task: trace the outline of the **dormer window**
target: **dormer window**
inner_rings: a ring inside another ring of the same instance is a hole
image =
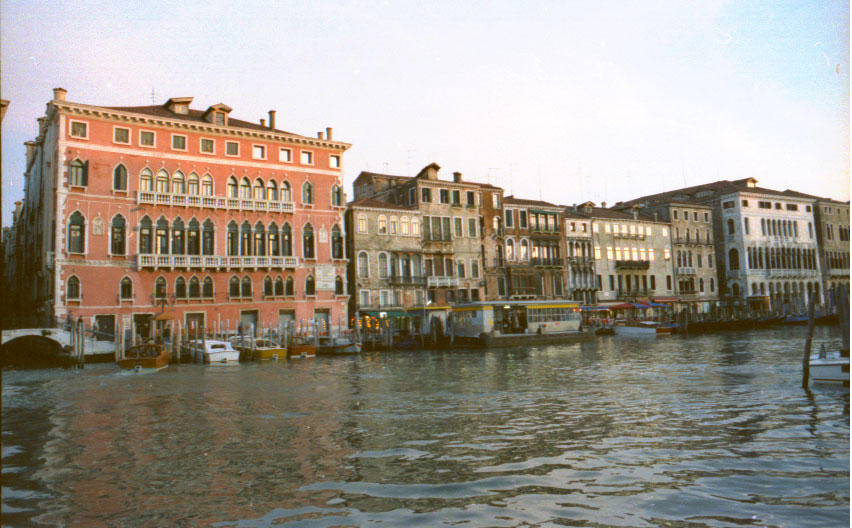
[[[224,126],[228,126],[228,115],[232,109],[223,103],[219,103],[209,107],[201,116],[202,120],[215,125]]]
[[[173,112],[180,114],[188,114],[189,106],[186,104],[175,104],[173,108]]]
[[[215,124],[220,125],[225,125],[225,114],[221,112],[216,112],[214,118],[214,120]]]
[[[185,115],[189,113],[189,106],[194,98],[190,97],[183,97],[181,98],[170,98],[164,106],[173,113]]]

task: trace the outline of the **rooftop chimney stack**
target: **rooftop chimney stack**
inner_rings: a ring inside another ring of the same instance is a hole
[[[275,119],[276,111],[274,110],[269,110],[268,115],[269,113],[269,128],[274,130],[275,128]]]
[[[601,206],[602,208],[606,208],[607,206],[606,207],[606,202],[604,201],[605,202],[601,202]]]
[[[327,140],[331,141],[333,139],[332,130],[334,130],[330,127],[327,127],[326,130],[326,136]]]
[[[64,90],[66,89],[59,87],[61,88],[55,88],[53,89],[54,95],[54,100],[65,101],[66,99],[67,90]]]
[[[260,119],[260,125],[263,127],[267,126],[266,125],[266,120],[264,119]]]
[[[462,181],[462,173],[460,172],[454,172],[453,175],[453,181],[456,183],[461,183]]]
[[[321,140],[324,139],[324,135],[322,131],[319,131],[317,134],[317,138]]]

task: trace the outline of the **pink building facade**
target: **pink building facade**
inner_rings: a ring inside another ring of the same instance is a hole
[[[282,320],[320,320],[322,327],[336,326],[347,321],[346,269],[343,214],[346,201],[343,190],[342,157],[349,144],[333,140],[331,127],[311,138],[275,129],[275,111],[258,124],[230,118],[231,108],[219,103],[201,111],[189,108],[193,98],[172,98],[163,106],[129,107],[102,107],[69,102],[65,90],[57,88],[40,123],[39,138],[28,143],[27,187],[22,217],[28,234],[26,264],[32,283],[22,287],[22,303],[41,319],[82,316],[105,332],[134,322],[143,329],[151,316],[164,310],[184,324],[211,327],[227,324],[233,329],[238,322],[275,326]]]

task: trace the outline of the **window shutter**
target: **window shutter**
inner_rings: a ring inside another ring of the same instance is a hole
[[[84,162],[82,176],[82,186],[86,187],[88,184],[89,161],[87,160],[88,161]]]

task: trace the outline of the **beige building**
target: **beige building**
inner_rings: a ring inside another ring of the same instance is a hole
[[[563,212],[564,224],[565,252],[566,270],[567,276],[566,289],[570,298],[588,305],[596,305],[598,288],[595,270],[594,251],[594,245],[591,219],[576,213],[576,206],[565,208]]]

